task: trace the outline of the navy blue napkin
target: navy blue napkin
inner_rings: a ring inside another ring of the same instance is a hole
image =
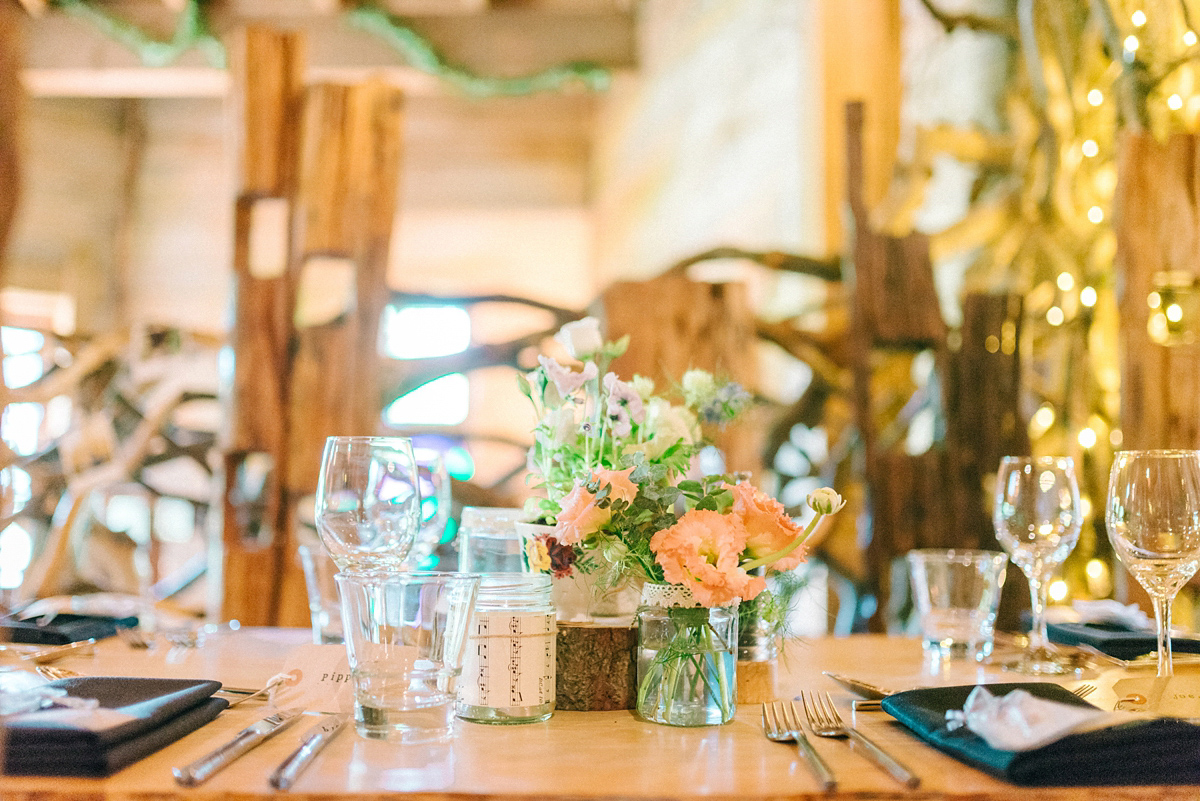
[[[1157,651],[1157,633],[1153,630],[1133,630],[1118,624],[1096,623],[1065,623],[1047,623],[1047,633],[1051,642],[1066,645],[1089,645],[1113,657],[1126,660]],[[1200,653],[1200,639],[1192,638],[1172,637],[1172,651],[1180,653]]]
[[[53,616],[46,625],[39,625],[40,616],[21,620],[9,618],[0,619],[0,638],[13,643],[56,645],[68,644],[88,639],[101,639],[114,636],[118,628],[130,628],[138,625],[138,617],[117,618],[109,616],[61,613]]]
[[[1003,751],[991,748],[983,739],[964,727],[949,731],[945,724],[945,712],[952,709],[961,710],[975,685],[909,690],[890,695],[881,702],[884,709],[927,743],[983,771],[1016,784],[1034,786],[1200,784],[1200,727],[1174,719],[1151,719],[1068,736],[1039,748],[1021,752]],[[1018,688],[1038,697],[1069,704],[1091,706],[1057,684],[1043,683],[986,684],[987,690],[998,697]]]
[[[14,717],[4,722],[5,745],[3,772],[15,775],[106,776],[160,749],[209,722],[228,706],[227,700],[211,697],[222,685],[217,681],[115,677],[80,677],[52,682],[51,686],[62,687],[70,696],[97,699],[102,708],[117,710],[132,718],[98,731],[41,717],[36,713]]]

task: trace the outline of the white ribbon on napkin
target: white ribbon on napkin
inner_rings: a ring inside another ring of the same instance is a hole
[[[946,712],[947,727],[951,730],[964,726],[985,740],[990,747],[1000,750],[1017,752],[1035,749],[1077,732],[1099,728],[1118,722],[1112,714],[1096,708],[1067,704],[1036,697],[1024,690],[1014,690],[1003,696],[994,696],[983,685],[973,688],[962,710],[950,710]],[[1122,722],[1128,718],[1121,715],[1118,720]]]
[[[1136,604],[1123,605],[1117,601],[1109,599],[1100,600],[1077,600],[1071,604],[1081,623],[1104,623],[1121,625],[1133,630],[1154,628],[1150,617]]]

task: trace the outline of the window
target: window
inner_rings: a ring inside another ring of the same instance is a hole
[[[385,309],[381,327],[381,347],[386,356],[397,359],[420,359],[447,356],[465,351],[471,343],[470,315],[462,307],[446,305],[415,305],[402,307],[390,306]],[[463,373],[452,373],[428,382],[393,401],[384,411],[385,422],[392,427],[419,426],[454,426],[465,422],[469,411],[469,380]]]

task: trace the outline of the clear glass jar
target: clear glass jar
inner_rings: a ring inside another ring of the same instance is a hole
[[[638,613],[637,713],[645,720],[674,726],[700,726],[726,723],[733,719],[736,708],[736,662],[738,634],[738,606],[736,601],[728,605],[707,608],[700,605],[686,588],[676,585],[645,584]]]
[[[492,573],[483,575],[468,636],[457,702],[457,717],[473,722],[497,724],[524,723],[547,720],[555,707],[556,655],[556,611],[553,603],[551,577],[546,574],[516,573]]]

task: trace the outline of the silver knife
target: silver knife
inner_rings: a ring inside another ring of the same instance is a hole
[[[304,710],[297,707],[278,711],[242,730],[229,742],[207,755],[184,767],[173,768],[174,779],[183,786],[197,786],[233,761],[258,745],[286,728],[296,721]]]
[[[861,680],[852,678],[829,671],[823,671],[823,674],[844,687],[867,699],[881,699],[893,694],[893,690],[880,687]]]
[[[351,716],[347,712],[324,719],[308,730],[303,736],[301,745],[274,771],[269,780],[272,787],[279,790],[288,790],[300,774],[323,748],[345,727]]]

